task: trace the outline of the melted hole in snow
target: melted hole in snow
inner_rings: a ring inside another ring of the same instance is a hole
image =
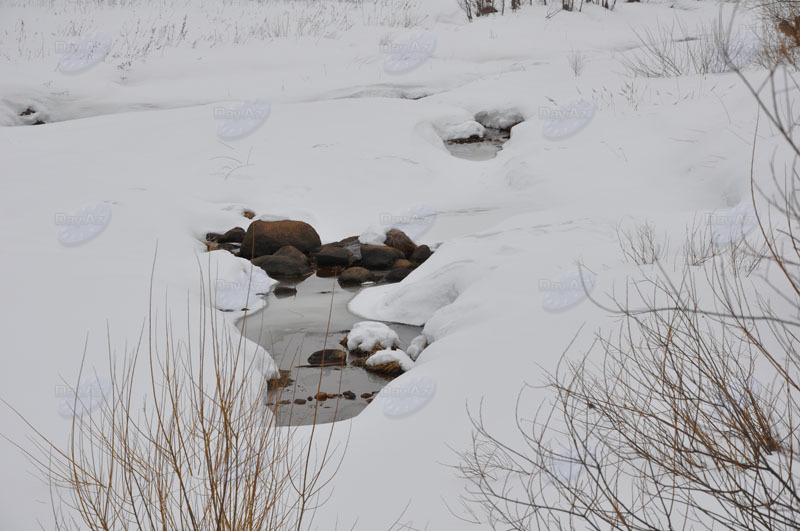
[[[456,139],[445,141],[445,145],[453,156],[464,159],[474,161],[483,161],[495,158],[498,152],[502,150],[503,144],[510,139],[510,129],[500,129],[487,127],[483,137],[475,135],[468,138]]]
[[[271,354],[281,371],[281,379],[271,382],[267,404],[276,415],[278,426],[308,425],[315,421],[319,424],[351,418],[359,414],[392,378],[369,372],[359,365],[365,360],[347,353],[346,365],[321,367],[307,365],[310,354],[325,349],[348,350],[340,343],[355,323],[366,320],[349,312],[346,306],[361,288],[343,289],[334,278],[321,278],[315,274],[301,282],[280,284],[268,295],[266,307],[239,321],[238,326],[247,338],[260,344]],[[400,337],[399,348],[404,350],[421,331],[421,327],[387,323]],[[318,393],[325,393],[328,398],[319,400]]]

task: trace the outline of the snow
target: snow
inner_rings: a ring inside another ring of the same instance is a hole
[[[388,363],[397,362],[404,371],[410,371],[414,366],[414,362],[406,353],[399,349],[397,350],[380,350],[376,352],[366,360],[365,365],[372,367]]]
[[[351,351],[358,349],[366,352],[370,352],[378,345],[388,349],[395,346],[399,343],[399,337],[397,333],[384,323],[371,321],[365,321],[354,324],[352,328],[347,335],[347,348]]]
[[[679,257],[686,227],[696,220],[713,219],[720,238],[739,237],[722,219],[748,201],[751,144],[757,113],[752,97],[734,73],[647,79],[627,77],[617,55],[640,45],[631,28],[652,29],[677,19],[691,32],[731,12],[733,6],[714,2],[618,4],[612,13],[588,3],[581,12],[546,16],[551,6],[528,6],[519,13],[467,22],[453,0],[423,2],[404,15],[397,2],[267,3],[176,2],[170,9],[85,6],[57,0],[58,8],[19,1],[4,6],[0,29],[0,208],[6,221],[2,334],[7,368],[0,377],[0,396],[47,436],[66,442],[70,425],[63,404],[73,396],[91,395],[80,414],[91,414],[93,399],[111,359],[121,359],[139,339],[150,311],[182,340],[210,337],[209,320],[236,338],[235,320],[261,306],[274,281],[226,251],[206,252],[202,236],[251,223],[241,212],[251,208],[260,219],[297,219],[313,224],[325,243],[358,234],[363,243],[382,243],[386,230],[398,228],[437,251],[401,283],[367,288],[351,301],[349,309],[364,318],[349,334],[348,348],[393,347],[398,335],[380,321],[425,326],[406,352],[413,369],[390,383],[359,416],[334,427],[333,444],[349,445],[327,501],[313,520],[324,531],[326,522],[358,523],[356,529],[387,529],[408,502],[403,518],[421,529],[461,529],[464,524],[451,513],[465,484],[445,464],[470,443],[471,427],[465,410],[483,400],[489,425],[513,435],[515,398],[524,384],[541,385],[574,338],[571,353],[582,353],[593,343],[593,333],[615,321],[578,291],[549,290],[573,278],[579,262],[594,274],[590,296],[603,300],[643,272],[622,259],[616,230],[620,223],[649,221],[673,242],[663,263],[672,264]],[[0,466],[13,490],[0,500],[0,522],[9,529],[52,528],[48,489],[12,444],[3,439]],[[385,72],[380,42],[407,33],[406,14],[437,38],[433,53],[404,74]],[[110,35],[114,42],[106,58],[81,73],[59,73],[55,42],[74,41],[91,30]],[[477,163],[451,157],[442,141],[509,125],[524,117],[495,159]],[[541,113],[582,100],[594,103],[592,119],[553,141]],[[263,111],[242,136],[228,127],[218,109],[246,109],[249,101]],[[2,434],[25,446],[29,429],[8,407],[0,408]],[[187,39],[166,38],[149,55],[136,23],[176,36],[187,15]],[[275,375],[276,366],[265,349],[245,341],[244,349],[263,377]],[[765,173],[779,137],[762,127],[755,168]],[[65,216],[103,210],[108,216],[75,232]],[[583,75],[575,78],[566,59],[574,49],[587,56]],[[265,34],[266,13],[283,17],[287,34]],[[35,126],[20,112],[33,107],[47,124]],[[543,389],[532,397],[531,411],[548,397]],[[752,66],[746,75],[758,81],[764,73]]]

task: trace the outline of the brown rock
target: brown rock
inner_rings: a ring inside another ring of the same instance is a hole
[[[301,398],[299,399],[295,399],[294,402],[295,404],[300,405],[306,404],[307,401],[305,399],[301,399]]]
[[[419,245],[415,250],[410,256],[410,260],[415,263],[420,264],[424,262],[433,254],[429,246],[425,245]]]
[[[384,278],[387,282],[392,283],[399,282],[406,278],[413,270],[410,268],[397,268],[391,270]]]
[[[270,277],[278,279],[292,279],[304,277],[312,273],[310,266],[305,262],[297,258],[285,256],[261,256],[251,261],[254,265],[262,268]]]
[[[302,252],[295,247],[290,245],[282,247],[272,254],[272,256],[283,256],[297,259],[301,260],[305,263],[310,263],[308,257]]]
[[[251,223],[244,236],[240,253],[242,257],[253,258],[272,254],[284,246],[291,245],[306,254],[322,244],[318,234],[312,226],[304,222],[291,220],[279,221],[266,221],[258,220]]]
[[[413,267],[413,263],[408,260],[404,259],[399,259],[393,264],[392,269],[411,268]]]
[[[385,245],[392,247],[401,251],[405,257],[410,257],[413,252],[416,248],[416,246],[412,240],[402,231],[397,229],[392,229],[386,232],[386,236],[384,241]]]
[[[328,399],[328,397],[327,393],[323,392],[318,392],[315,396],[314,398],[318,401],[324,401]]]
[[[226,232],[222,235],[216,240],[219,243],[241,243],[243,239],[245,234],[245,230],[240,227],[236,227]]]
[[[345,351],[337,349],[325,349],[314,352],[308,359],[308,364],[318,366],[345,365],[346,363],[347,354]]]
[[[368,269],[383,270],[388,269],[399,259],[404,258],[403,252],[393,247],[372,245],[361,245],[362,265]]]
[[[353,258],[352,252],[345,247],[330,245],[326,245],[312,254],[315,259],[318,266],[323,267],[348,266],[352,262]]]
[[[289,286],[278,286],[274,289],[274,293],[277,298],[285,298],[295,296],[297,293],[297,289],[293,287]]]
[[[356,397],[355,393],[354,393],[351,391],[346,391],[342,394],[343,398],[344,398],[348,400],[354,400]]]
[[[352,267],[345,270],[339,275],[338,280],[339,284],[344,287],[351,286],[358,286],[366,282],[374,280],[373,274],[367,269],[360,267]]]

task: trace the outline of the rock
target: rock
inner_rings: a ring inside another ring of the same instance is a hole
[[[340,241],[329,245],[331,245],[344,248],[348,250],[352,253],[353,257],[353,263],[357,262],[361,260],[361,255],[360,248],[361,244],[358,236],[351,236]]]
[[[307,399],[308,403],[309,402],[313,400],[313,397],[312,396],[308,396]]]
[[[392,269],[413,268],[413,264],[409,260],[403,259],[399,259],[392,265]]]
[[[326,245],[311,255],[315,258],[317,265],[321,267],[348,266],[352,262],[353,258],[352,252],[345,247],[341,247],[333,245]]]
[[[372,372],[385,376],[395,377],[405,372],[399,362],[395,361],[389,361],[387,362],[378,364],[370,365],[365,364],[365,369]]]
[[[424,262],[433,254],[429,246],[425,245],[419,245],[410,256],[410,260],[415,263],[420,264]]]
[[[368,270],[362,267],[352,267],[345,270],[339,275],[338,280],[339,284],[343,287],[352,286],[359,286],[365,282],[368,282],[374,280],[374,275]]]
[[[399,337],[397,333],[384,323],[373,321],[365,321],[354,324],[352,328],[342,340],[340,344],[347,348],[349,352],[355,356],[360,357],[368,356],[380,350],[396,348],[399,342]]]
[[[344,398],[348,400],[354,400],[356,397],[355,393],[354,393],[351,391],[346,391],[342,394],[343,398]]]
[[[373,393],[364,393],[359,396],[363,399],[367,399],[370,398],[375,394]]]
[[[236,227],[231,229],[219,237],[216,241],[219,243],[241,243],[243,239],[245,234],[245,230],[240,227]]]
[[[318,392],[315,396],[314,398],[318,401],[323,401],[327,400],[328,396],[327,393],[323,392]]]
[[[249,219],[253,219],[255,216],[255,212],[249,209],[245,209],[242,211],[242,215],[246,218]]]
[[[404,254],[399,250],[389,246],[367,245],[364,244],[360,247],[362,259],[362,264],[365,268],[370,269],[383,270],[388,269],[399,259],[404,258]]]
[[[294,400],[294,404],[301,405],[307,404],[305,403],[308,402],[304,399],[299,398]]]
[[[400,250],[405,257],[410,257],[413,252],[416,248],[416,244],[402,231],[397,229],[392,229],[387,231],[384,244],[390,247]]]
[[[324,349],[315,352],[308,358],[308,362],[310,365],[321,366],[346,365],[347,354],[345,351],[337,349]]]
[[[271,379],[267,381],[268,390],[273,390],[287,387],[293,384],[295,382],[291,377],[291,371],[287,370],[279,370],[279,376],[275,378]]]
[[[279,286],[274,289],[274,293],[277,298],[285,298],[295,296],[297,293],[297,289],[293,287],[289,286]]]
[[[215,243],[219,241],[219,239],[223,237],[223,235],[219,233],[215,233],[211,232],[213,233],[207,233],[205,238],[207,243],[208,242],[215,242]]]
[[[311,264],[308,258],[305,254],[295,247],[290,245],[282,247],[272,254],[272,256],[283,256],[297,259],[302,261],[307,264]]]
[[[284,246],[291,245],[306,254],[321,245],[320,237],[314,228],[305,222],[289,220],[279,221],[266,221],[258,220],[251,223],[244,236],[240,253],[243,258],[254,258],[274,253]]]
[[[279,405],[288,405],[292,402],[290,400],[286,399],[278,402]]]
[[[396,269],[392,269],[384,278],[386,282],[392,283],[399,282],[406,278],[413,270],[410,268],[398,268]]]
[[[297,258],[285,256],[261,256],[251,261],[254,265],[259,267],[266,271],[269,276],[278,279],[285,279],[302,278],[312,273],[310,266],[305,262]]]

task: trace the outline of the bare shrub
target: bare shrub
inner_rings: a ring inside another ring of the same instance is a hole
[[[644,265],[653,264],[659,261],[667,251],[668,245],[667,239],[659,240],[655,230],[655,226],[646,220],[644,223],[636,226],[632,229],[624,228],[620,225],[617,229],[618,241],[622,253],[626,260],[638,265]]]
[[[218,312],[202,307],[196,316],[198,336],[185,340],[175,337],[170,318],[160,322],[152,309],[139,344],[111,367],[109,389],[100,407],[89,415],[74,414],[67,447],[47,439],[39,431],[35,450],[22,449],[51,485],[54,518],[58,529],[88,529],[297,530],[310,528],[315,509],[324,501],[323,493],[338,467],[344,448],[332,446],[331,431],[320,440],[317,426],[297,437],[296,428],[279,428],[266,405],[268,386],[257,359],[245,353],[243,336],[229,332]],[[72,411],[80,412],[82,399],[75,395]]]
[[[570,68],[576,77],[578,77],[582,74],[585,64],[585,57],[579,50],[577,51],[573,50],[568,56],[567,58]]]

